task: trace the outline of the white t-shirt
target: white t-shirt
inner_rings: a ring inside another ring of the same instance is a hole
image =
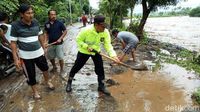
[[[5,35],[5,36],[9,43],[11,42],[10,37],[11,39],[10,35],[11,31],[11,25],[9,24],[4,23],[0,23],[0,25],[5,25],[9,28],[8,29]]]

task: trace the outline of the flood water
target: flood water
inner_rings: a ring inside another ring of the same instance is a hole
[[[76,74],[75,79],[72,84],[73,91],[70,93],[65,92],[66,81],[59,77],[58,73],[50,74],[52,81],[56,88],[55,91],[50,91],[44,86],[42,77],[41,76],[41,72],[37,71],[38,87],[41,94],[42,98],[41,100],[33,100],[31,90],[27,85],[22,76],[9,77],[6,79],[0,81],[0,86],[1,90],[0,97],[1,107],[0,111],[7,112],[178,112],[183,110],[188,107],[193,107],[193,103],[191,99],[191,92],[195,90],[195,88],[199,86],[200,82],[194,73],[188,71],[176,65],[162,64],[160,70],[153,72],[151,70],[147,71],[137,71],[125,68],[123,73],[117,74],[110,74],[112,70],[108,60],[104,60],[104,67],[106,75],[106,79],[112,79],[117,83],[114,85],[110,85],[110,87],[108,83],[108,88],[111,92],[111,96],[106,96],[98,92],[97,91],[98,84],[97,83],[97,77],[94,72],[94,67],[91,58],[84,67]],[[66,76],[73,64],[76,57],[77,51],[77,47],[75,43],[75,38],[77,34],[80,30],[80,24],[76,24],[69,27],[68,35],[66,39],[64,47],[66,52],[65,60],[65,64]],[[183,108],[177,109],[178,106]]]
[[[198,17],[194,17],[182,16],[180,17],[164,17],[148,18],[145,25],[144,29],[146,30],[149,35],[150,38],[153,38],[161,41],[164,42],[170,43],[181,46],[185,48],[190,50],[199,51],[200,49],[200,27],[199,29],[200,23],[200,18]],[[129,21],[125,21],[126,26],[127,26]]]

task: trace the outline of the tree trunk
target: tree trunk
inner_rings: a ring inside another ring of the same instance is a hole
[[[130,24],[132,23],[133,13],[133,8],[131,6],[131,13]]]
[[[133,10],[135,6],[135,0],[133,0],[131,3],[130,10],[131,8],[131,15],[130,24],[134,21],[132,20],[133,18]]]
[[[143,32],[144,26],[148,17],[150,13],[150,9],[147,9],[147,7],[146,0],[142,0],[143,12],[142,18],[138,27],[138,29],[136,34],[138,37],[140,41],[143,37]]]
[[[122,10],[122,6],[120,4],[120,25],[124,24],[123,23],[123,17]]]
[[[115,22],[117,18],[117,14],[118,10],[116,9],[115,9],[111,18],[110,27],[110,29],[113,29],[113,25],[116,24],[113,22]]]
[[[109,1],[109,7],[110,5],[109,9],[109,13],[110,25],[110,29],[113,29],[111,28],[112,26],[112,19],[111,6],[111,0],[107,0]]]

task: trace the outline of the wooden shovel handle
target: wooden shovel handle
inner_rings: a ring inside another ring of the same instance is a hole
[[[106,55],[102,53],[99,53],[100,55],[108,59],[113,61],[126,67],[133,68],[131,66],[126,64],[122,62],[118,62],[114,59],[113,58]]]
[[[102,53],[95,50],[92,51],[96,53],[97,53],[104,57],[117,63],[129,68],[133,68],[131,66],[126,64],[122,62],[118,62],[114,59],[113,58],[106,55]]]

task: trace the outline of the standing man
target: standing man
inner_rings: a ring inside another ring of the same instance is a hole
[[[107,95],[110,95],[110,92],[107,90],[103,81],[105,78],[104,70],[103,65],[103,61],[101,55],[98,53],[93,52],[94,50],[98,52],[100,51],[100,43],[103,42],[104,46],[110,57],[111,57],[117,61],[118,63],[119,61],[119,60],[116,55],[115,51],[114,51],[112,46],[111,43],[110,35],[108,29],[105,29],[105,17],[101,15],[97,15],[94,19],[94,25],[87,27],[84,29],[78,34],[76,42],[77,42],[78,46],[78,52],[76,60],[74,65],[71,70],[69,74],[69,78],[67,83],[66,90],[67,92],[71,92],[72,90],[71,86],[72,84],[72,80],[77,72],[83,67],[87,60],[91,57],[94,63],[95,67],[95,72],[97,75],[98,79],[98,91],[99,91]]]
[[[23,4],[19,6],[20,20],[18,20],[12,23],[11,32],[11,47],[13,55],[14,61],[15,66],[16,64],[16,69],[21,70],[22,68],[27,79],[27,83],[31,86],[33,93],[33,97],[36,99],[40,99],[41,97],[36,87],[36,77],[35,64],[43,73],[45,83],[49,89],[53,90],[54,88],[48,77],[48,65],[46,59],[44,55],[44,51],[45,47],[43,43],[44,43],[44,36],[42,36],[42,32],[37,21],[38,20],[33,19],[34,15],[32,6],[25,4]]]
[[[119,40],[121,44],[123,49],[123,54],[119,57],[121,58],[119,58],[121,62],[123,60],[125,55],[130,53],[131,52],[134,63],[135,61],[135,52],[137,45],[139,41],[137,37],[138,36],[136,36],[132,33],[127,31],[123,31],[119,32],[117,29],[113,29],[115,30],[112,30],[112,34],[115,38]]]
[[[82,22],[84,27],[86,27],[87,19],[86,15],[84,13],[82,16]]]
[[[65,28],[64,24],[56,19],[56,11],[54,10],[50,10],[48,13],[49,21],[45,23],[45,36],[48,41],[48,44],[53,44],[53,45],[48,47],[47,53],[47,57],[49,58],[51,63],[52,63],[53,68],[52,68],[51,72],[56,72],[57,70],[57,68],[55,62],[55,60],[56,56],[59,60],[60,68],[60,74],[62,75],[64,72],[64,59],[63,61],[64,56],[63,43],[63,39],[67,33],[66,26]]]

